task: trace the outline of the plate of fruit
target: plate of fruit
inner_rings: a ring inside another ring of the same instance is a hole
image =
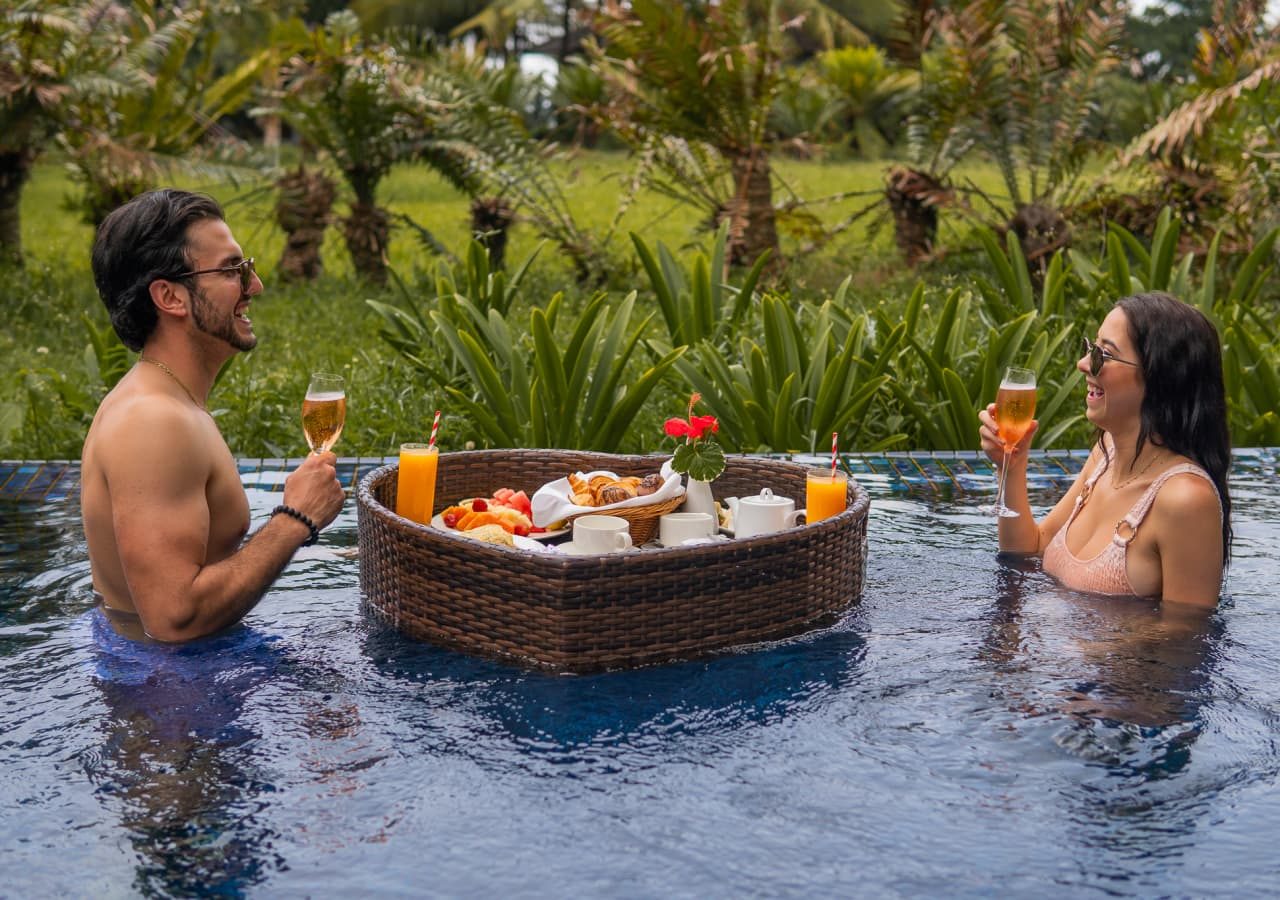
[[[433,518],[431,524],[435,527],[446,531],[467,532],[489,525],[497,525],[515,537],[526,537],[535,541],[546,541],[565,534],[570,530],[561,523],[555,523],[549,528],[535,526],[532,521],[531,501],[524,491],[515,491],[508,488],[500,488],[487,498],[469,498],[447,508]]]

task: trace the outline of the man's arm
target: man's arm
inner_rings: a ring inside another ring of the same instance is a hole
[[[306,525],[290,516],[274,516],[242,547],[224,560],[206,565],[211,522],[206,492],[216,448],[209,447],[208,433],[190,422],[159,411],[143,411],[131,422],[127,435],[112,435],[127,445],[115,447],[107,473],[117,548],[132,599],[147,634],[163,641],[183,641],[215,633],[241,619],[256,603],[310,533]],[[310,517],[319,528],[330,523],[341,509],[343,495],[334,470],[334,455],[310,456],[286,481],[284,503]]]

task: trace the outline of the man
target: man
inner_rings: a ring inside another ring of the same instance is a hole
[[[99,228],[92,255],[95,283],[121,341],[142,356],[100,404],[82,451],[82,513],[95,588],[107,610],[138,617],[147,634],[162,641],[183,641],[212,634],[237,622],[255,605],[298,548],[336,517],[344,500],[332,453],[311,456],[286,479],[282,507],[242,546],[249,524],[249,508],[234,459],[206,407],[206,398],[219,369],[238,352],[252,349],[258,342],[246,312],[263,285],[226,224],[221,208],[210,197],[177,190],[160,190],[141,195],[110,214]]]

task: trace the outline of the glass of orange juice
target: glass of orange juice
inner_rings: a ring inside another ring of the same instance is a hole
[[[439,452],[437,447],[421,443],[405,443],[400,446],[396,509],[397,514],[421,524],[429,524],[432,517]]]
[[[806,481],[806,521],[812,523],[835,515],[845,510],[847,505],[847,473],[838,470],[833,473],[830,468],[813,468],[808,470]]]

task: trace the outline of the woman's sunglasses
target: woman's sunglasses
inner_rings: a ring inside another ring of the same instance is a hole
[[[1087,337],[1083,337],[1084,352],[1089,358],[1089,366],[1090,374],[1096,377],[1101,371],[1106,361],[1111,361],[1137,367],[1138,363],[1118,358],[1091,341]]]
[[[171,280],[179,280],[185,278],[214,273],[224,273],[238,270],[242,293],[246,293],[250,290],[255,272],[255,258],[245,258],[235,265],[185,272],[176,276]]]

